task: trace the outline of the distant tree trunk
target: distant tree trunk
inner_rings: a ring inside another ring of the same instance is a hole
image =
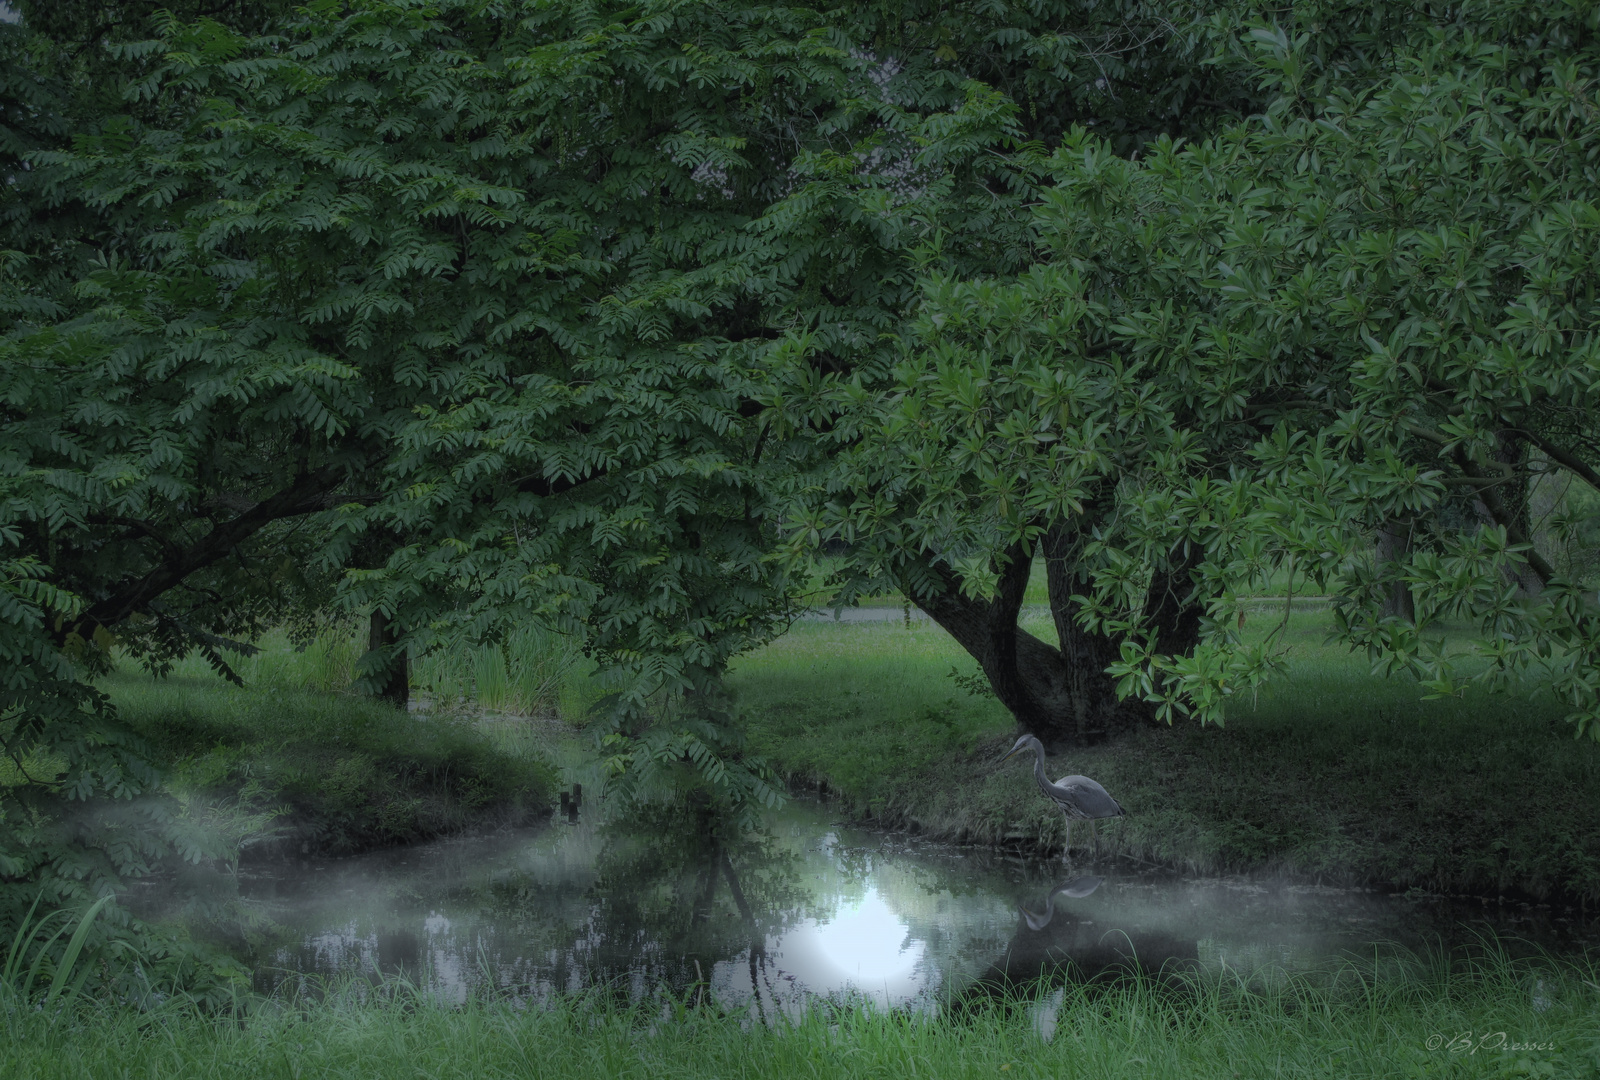
[[[1055,648],[1017,626],[1032,562],[1031,553],[1019,544],[1008,550],[996,597],[987,600],[964,597],[954,574],[942,567],[927,567],[945,586],[941,594],[917,598],[917,603],[979,663],[997,697],[1015,717],[1020,727],[1051,747],[1084,745],[1102,740],[1152,716],[1151,706],[1137,699],[1117,700],[1115,681],[1105,670],[1120,655],[1120,639],[1084,630],[1075,619],[1079,608],[1070,596],[1078,589],[1073,568],[1082,533],[1064,527],[1050,531],[1043,542],[1051,608],[1061,646]],[[1189,600],[1188,572],[1199,560],[1198,550],[1183,559],[1169,572],[1158,573],[1149,590],[1145,612],[1158,630],[1158,647],[1165,653],[1188,653],[1198,643],[1200,607]]]
[[[1380,526],[1376,534],[1376,559],[1380,567],[1402,564],[1410,553],[1409,526],[1404,522],[1389,520]],[[1394,581],[1390,586],[1384,598],[1382,613],[1384,617],[1394,616],[1414,623],[1416,617],[1414,598],[1408,584],[1402,581]]]
[[[1528,449],[1527,441],[1515,432],[1502,430],[1498,433],[1493,459],[1500,464],[1516,470],[1518,474],[1514,479],[1489,478],[1494,481],[1492,488],[1486,486],[1474,501],[1474,509],[1480,520],[1487,524],[1498,524],[1505,528],[1512,543],[1532,543],[1532,524],[1529,511],[1529,487],[1526,468]],[[1503,568],[1506,579],[1516,585],[1520,594],[1526,597],[1536,596],[1543,591],[1545,581],[1529,564],[1525,563],[1518,567],[1507,563]]]
[[[409,707],[409,680],[408,661],[403,651],[389,657],[388,665],[381,682],[373,693],[376,698],[390,703],[403,710]],[[398,637],[389,618],[380,611],[374,610],[369,619],[369,652],[388,651],[396,642]]]
[[[1529,538],[1536,550],[1545,555],[1552,568],[1561,567],[1570,574],[1570,553],[1564,540],[1552,527],[1552,518],[1563,504],[1572,485],[1574,474],[1563,468],[1557,469],[1547,455],[1540,454],[1538,459],[1543,471],[1529,480],[1528,510],[1530,522]]]

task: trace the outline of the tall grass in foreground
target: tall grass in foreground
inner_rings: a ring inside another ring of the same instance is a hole
[[[269,1000],[240,1016],[217,1018],[176,1001],[144,1012],[86,1003],[56,1014],[29,1009],[0,985],[0,1075],[36,1078],[154,1077],[169,1078],[275,1077],[594,1078],[996,1077],[1283,1078],[1310,1077],[1586,1077],[1600,1075],[1600,978],[1593,964],[1519,963],[1493,953],[1475,963],[1422,962],[1398,977],[1374,978],[1374,965],[1360,963],[1262,988],[1219,977],[1168,986],[1146,979],[991,997],[979,994],[948,1004],[938,1016],[880,1012],[854,1003],[819,1003],[798,1017],[779,1020],[684,999],[658,996],[631,1005],[604,994],[557,996],[539,1003],[479,998],[456,1008],[405,984],[344,984],[317,998]]]
[[[97,948],[85,955],[85,948],[95,927],[95,919],[113,898],[106,896],[99,899],[82,912],[60,907],[38,915],[39,899],[35,900],[18,925],[0,968],[0,984],[14,1001],[30,1001],[38,991],[43,993],[43,1007],[51,1007],[64,992],[69,999],[78,993],[100,959]]]

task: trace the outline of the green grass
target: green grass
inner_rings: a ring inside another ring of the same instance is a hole
[[[605,692],[590,678],[596,664],[583,656],[576,640],[529,624],[510,632],[502,642],[429,654],[412,659],[409,672],[412,691],[434,711],[449,710],[520,716],[557,716],[575,723],[582,721],[589,706]],[[333,693],[347,693],[355,681],[357,662],[366,650],[366,629],[355,621],[333,621],[314,639],[296,647],[282,630],[269,633],[256,643],[258,651],[249,657],[228,657],[247,687],[258,690],[312,690]],[[199,656],[191,656],[174,667],[175,674],[210,682],[216,676]]]
[[[1182,1080],[1321,1077],[1342,1078],[1592,1077],[1600,1073],[1600,975],[1589,965],[1520,964],[1492,956],[1475,964],[1424,964],[1376,979],[1370,963],[1262,988],[1218,980],[1176,988],[1134,979],[1107,986],[1074,985],[1029,997],[977,998],[939,1018],[824,1004],[769,1028],[752,1015],[655,997],[629,1008],[601,995],[558,997],[538,1007],[477,998],[455,1008],[405,986],[347,986],[322,998],[267,1002],[241,1018],[213,1018],[175,1002],[143,1012],[79,1002],[64,1010],[29,1010],[0,987],[0,1075],[35,1078],[401,1077],[488,1078],[825,1078],[1128,1077]],[[1055,1023],[1048,1040],[1039,1021],[1047,1014]]]
[[[1232,709],[1226,726],[1155,728],[1051,762],[1052,773],[1085,772],[1107,785],[1131,813],[1116,826],[1125,850],[1138,857],[1203,873],[1272,868],[1321,880],[1456,892],[1600,900],[1600,745],[1572,740],[1558,704],[1527,693],[1425,702],[1414,681],[1372,677],[1363,659],[1326,644],[1327,612],[1311,601],[1293,612],[1283,634],[1292,647],[1293,676]],[[105,683],[135,726],[155,742],[179,789],[217,795],[266,790],[272,799],[250,805],[258,813],[287,808],[294,842],[334,852],[434,835],[479,816],[545,799],[552,784],[526,724],[478,723],[484,694],[504,709],[575,720],[598,689],[562,642],[523,635],[491,649],[431,658],[415,670],[444,710],[421,722],[350,696],[293,688],[335,686],[354,646],[335,636],[299,653],[273,638],[244,672],[252,690],[232,690],[191,660],[166,684],[121,675]],[[977,666],[933,623],[801,623],[780,640],[735,662],[729,678],[755,747],[795,784],[827,784],[864,817],[962,842],[1059,851],[1063,819],[1033,790],[1026,762],[996,772],[991,765],[1015,733],[1010,715],[991,698],[970,696],[947,675],[975,675]],[[1279,623],[1282,607],[1265,603],[1246,629],[1259,634]],[[1053,640],[1049,619],[1035,612],[1029,629]]]
[[[520,819],[545,810],[556,783],[553,770],[535,748],[510,746],[458,715],[409,715],[385,705],[347,695],[273,687],[240,689],[193,671],[160,680],[128,674],[113,675],[101,682],[130,726],[151,744],[172,791],[188,804],[229,811],[239,842],[289,852],[339,853],[428,838],[481,823]]]
[[[1118,743],[1081,750],[1049,762],[1052,775],[1078,771],[1099,779],[1127,808],[1123,848],[1140,857],[1205,873],[1247,868],[1275,869],[1331,881],[1482,894],[1516,891],[1537,897],[1600,899],[1600,744],[1574,740],[1560,705],[1531,692],[1426,702],[1413,680],[1374,678],[1362,659],[1325,644],[1326,614],[1308,607],[1289,619],[1294,675],[1233,708],[1224,727],[1186,723],[1142,730]],[[975,674],[977,667],[937,626],[891,623],[810,622],[735,664],[729,679],[755,747],[796,784],[823,783],[884,824],[960,841],[1060,849],[1063,819],[1034,789],[1026,762],[995,771],[991,766],[1014,737],[1014,723],[999,703],[961,692],[946,673]],[[1276,611],[1251,620],[1249,629],[1264,631]],[[1050,637],[1049,624],[1037,619],[1029,628]]]
[[[503,642],[431,654],[417,659],[412,666],[412,686],[428,694],[435,706],[468,706],[484,712],[522,716],[555,716],[577,725],[585,721],[588,708],[605,692],[590,678],[596,663],[583,656],[576,640],[528,625],[510,633]]]

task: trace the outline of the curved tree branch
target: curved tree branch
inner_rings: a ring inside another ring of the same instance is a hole
[[[1559,445],[1551,442],[1538,434],[1524,429],[1514,429],[1516,433],[1529,440],[1552,461],[1569,471],[1600,492],[1600,473]]]
[[[161,562],[142,576],[121,582],[109,595],[90,606],[75,622],[57,632],[58,642],[72,632],[92,631],[95,626],[113,627],[191,574],[220,560],[268,524],[279,519],[325,510],[327,497],[344,478],[346,469],[339,465],[328,465],[301,475],[285,489],[257,503],[237,517],[218,525],[192,545],[171,550]]]

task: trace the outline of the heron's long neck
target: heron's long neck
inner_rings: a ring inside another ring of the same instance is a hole
[[[1033,750],[1035,758],[1034,775],[1038,785],[1047,795],[1052,792],[1053,786],[1046,777],[1044,765],[1044,754],[1041,746],[1035,743]]]

